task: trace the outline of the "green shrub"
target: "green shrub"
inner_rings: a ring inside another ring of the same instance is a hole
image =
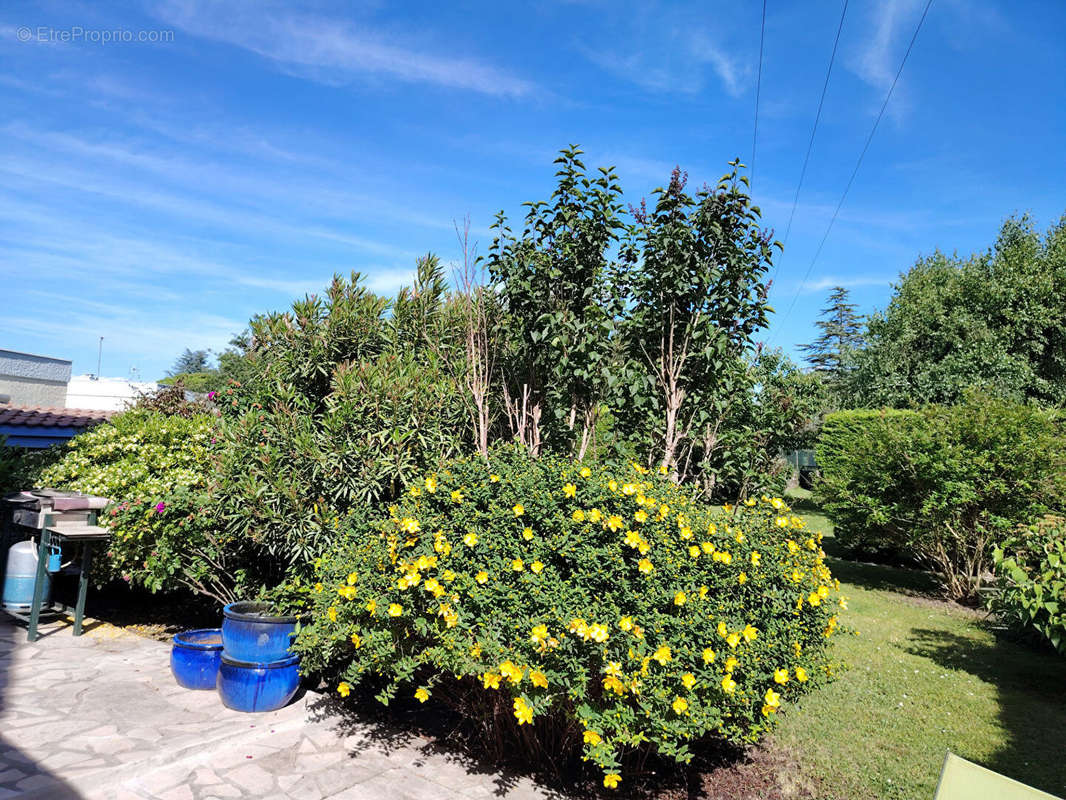
[[[53,487],[76,490],[110,498],[118,504],[103,516],[114,533],[109,552],[112,573],[143,584],[154,590],[172,587],[147,579],[144,563],[156,546],[156,540],[163,532],[158,523],[175,519],[182,507],[186,513],[200,502],[198,498],[207,488],[212,469],[211,453],[217,433],[217,420],[209,416],[169,416],[157,411],[134,409],[72,439],[66,446],[62,460],[41,472],[40,483]],[[147,527],[130,515],[117,513],[120,506],[154,508],[160,503],[169,508],[169,512]]]
[[[616,783],[624,755],[645,747],[686,762],[692,741],[709,735],[733,742],[753,741],[770,728],[780,703],[793,700],[832,673],[825,645],[837,626],[832,580],[818,542],[780,499],[751,500],[738,508],[707,506],[693,500],[684,488],[633,465],[620,468],[577,464],[548,455],[532,461],[521,450],[504,447],[485,459],[458,460],[426,477],[377,520],[354,528],[318,562],[318,584],[311,590],[312,622],[302,629],[296,645],[306,670],[337,674],[341,695],[361,681],[383,684],[378,698],[387,703],[402,690],[425,702],[431,695],[492,728],[495,720],[524,735],[527,722],[557,748],[573,743],[605,773],[607,787]]]
[[[1066,440],[1060,422],[1052,413],[971,393],[962,406],[930,406],[916,411],[841,412],[827,416],[816,452],[822,476],[818,489],[823,506],[835,525],[842,545],[853,547],[878,547],[907,553],[939,573],[948,597],[973,602],[988,567],[993,543],[1007,536],[1016,526],[1062,505],[1066,494]]]
[[[1033,525],[1023,529],[994,549],[993,559],[1001,590],[994,596],[992,607],[1007,620],[1022,628],[1032,628],[1049,641],[1058,652],[1066,655],[1066,518],[1048,515]]]
[[[64,453],[59,445],[46,448],[28,448],[6,446],[4,437],[0,435],[0,496],[13,492],[41,486],[41,473],[61,458]]]
[[[216,435],[215,420],[209,416],[179,417],[146,410],[133,410],[114,417],[109,423],[100,425],[74,438],[68,443],[62,460],[42,472],[41,479],[47,485],[108,497],[117,502],[151,496],[165,496],[179,487],[193,488],[205,486],[210,464],[211,439]]]

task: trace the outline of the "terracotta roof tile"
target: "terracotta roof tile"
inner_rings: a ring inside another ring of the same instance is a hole
[[[0,425],[28,427],[60,427],[87,428],[107,421],[118,412],[110,411],[31,406],[0,405]]]

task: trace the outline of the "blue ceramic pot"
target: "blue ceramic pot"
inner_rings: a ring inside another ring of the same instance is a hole
[[[280,709],[290,702],[299,687],[299,657],[294,656],[267,663],[252,663],[239,661],[223,654],[217,680],[217,688],[223,704],[232,709],[244,712],[266,712]]]
[[[269,604],[258,602],[237,602],[225,606],[223,610],[222,641],[225,655],[233,660],[251,663],[266,663],[288,658],[291,639],[295,632],[296,618],[289,616],[273,616]]]
[[[220,629],[201,629],[183,632],[174,636],[170,660],[172,672],[178,684],[186,689],[209,690],[215,688],[222,654],[222,642]]]

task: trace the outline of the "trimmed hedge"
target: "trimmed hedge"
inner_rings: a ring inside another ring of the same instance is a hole
[[[816,489],[825,510],[837,528],[837,537],[844,547],[859,550],[888,550],[909,555],[940,574],[948,597],[972,602],[989,567],[993,544],[1008,536],[1018,526],[1066,503],[1066,442],[1060,417],[1052,412],[973,394],[960,406],[933,406],[911,411],[844,411],[827,416],[816,451],[822,475]]]

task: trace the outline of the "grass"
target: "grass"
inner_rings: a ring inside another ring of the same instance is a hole
[[[946,750],[1055,795],[1066,795],[1066,660],[995,634],[980,613],[935,600],[935,584],[922,572],[832,559],[830,565],[850,603],[841,621],[858,633],[837,638],[834,655],[850,666],[834,683],[810,696],[782,718],[775,741],[798,753],[806,771],[818,779],[830,797],[932,799]],[[797,512],[806,517],[811,528],[831,534],[829,523],[812,505],[808,494],[790,498]]]

